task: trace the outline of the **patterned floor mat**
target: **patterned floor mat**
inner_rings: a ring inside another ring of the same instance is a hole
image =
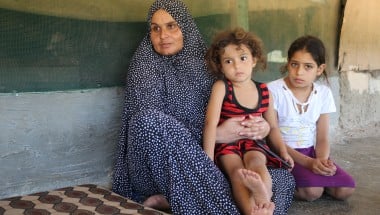
[[[165,215],[166,213],[154,210],[132,201],[104,188],[94,185],[89,184],[87,185],[81,185],[72,187],[68,187],[50,191],[31,194],[29,195],[14,197],[0,200],[0,215],[17,215],[21,214],[30,215],[48,215],[52,214],[57,215],[63,214],[80,215],[110,214],[115,215],[133,215],[137,214],[148,215]]]

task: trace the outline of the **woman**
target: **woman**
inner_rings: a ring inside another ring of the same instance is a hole
[[[130,64],[126,85],[124,110],[122,118],[122,125],[114,176],[113,190],[122,195],[149,206],[157,208],[169,203],[173,214],[239,214],[231,195],[228,182],[220,171],[201,149],[201,139],[206,105],[214,79],[208,75],[204,61],[206,47],[199,31],[186,7],[182,2],[174,0],[158,0],[153,3],[148,14],[148,32],[138,48]],[[266,135],[269,129],[267,123],[261,119],[255,118],[245,121],[239,117],[227,121],[218,127],[218,142],[229,142],[239,139],[243,136],[249,138],[259,138]],[[271,170],[273,179],[274,199],[277,214],[286,214],[291,202],[294,186],[294,179],[285,169]],[[262,214],[271,213],[271,208],[267,207],[256,210]]]

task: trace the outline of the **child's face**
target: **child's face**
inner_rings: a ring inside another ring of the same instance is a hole
[[[313,82],[317,79],[317,77],[321,75],[324,70],[326,65],[322,63],[319,67],[310,53],[304,50],[300,50],[296,51],[288,62],[287,66],[288,74],[287,78],[289,82],[288,82],[291,86],[288,87],[299,88],[306,88],[311,87]]]
[[[221,64],[221,69],[223,73],[227,79],[233,82],[241,82],[251,80],[252,73],[252,69],[256,66],[256,59],[252,55],[249,49],[244,45],[239,46],[230,44],[232,45],[227,45],[224,49],[225,52],[220,56]]]

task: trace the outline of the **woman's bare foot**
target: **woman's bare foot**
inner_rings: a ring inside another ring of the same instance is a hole
[[[263,203],[269,203],[270,201],[268,193],[265,185],[261,179],[260,175],[257,174],[257,173],[247,169],[239,169],[238,171],[242,181],[245,186],[250,190],[256,205],[260,208],[265,204]]]
[[[257,207],[259,206],[253,207],[251,215],[273,215],[275,206],[273,202],[267,202],[262,205],[262,207]]]
[[[159,210],[166,210],[170,209],[170,206],[167,200],[164,195],[158,194],[156,195],[150,196],[150,197],[146,199],[143,203],[143,205],[149,207]]]

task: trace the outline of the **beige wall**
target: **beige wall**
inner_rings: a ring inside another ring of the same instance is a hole
[[[372,70],[379,70],[380,68],[380,26],[380,16],[379,12],[380,8],[380,1],[376,0],[368,0],[364,1],[348,0],[346,6],[340,40],[339,61],[342,71],[348,71],[353,70],[357,71]]]
[[[346,5],[340,39],[339,58],[341,94],[341,113],[340,117],[341,125],[344,130],[360,131],[360,133],[355,133],[355,135],[365,134],[369,132],[374,133],[379,130],[380,114],[380,16],[379,12],[380,8],[380,1],[376,0],[368,0],[364,1],[348,0]]]

